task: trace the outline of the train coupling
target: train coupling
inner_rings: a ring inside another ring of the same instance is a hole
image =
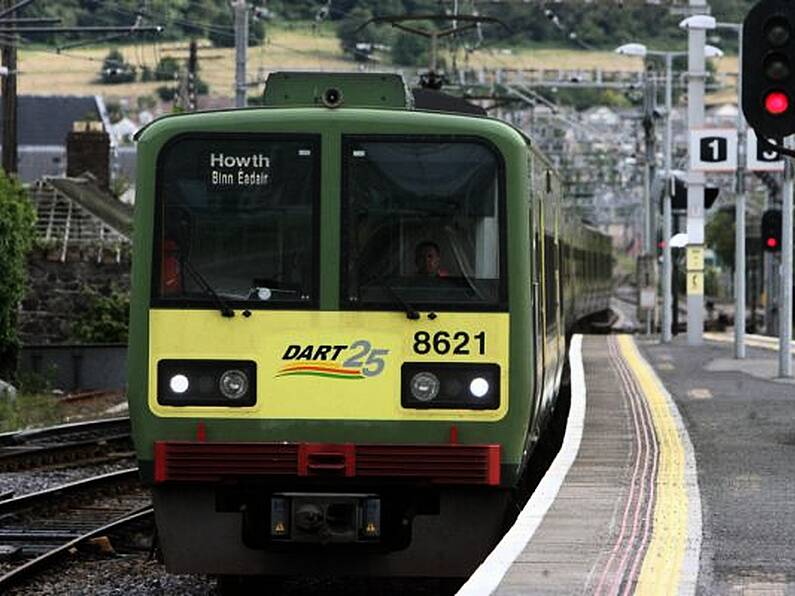
[[[300,543],[337,544],[349,543],[376,542],[381,538],[381,499],[375,494],[292,493],[276,493],[270,497],[270,536],[272,541]]]

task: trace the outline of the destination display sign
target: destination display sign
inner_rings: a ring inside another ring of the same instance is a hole
[[[218,151],[209,152],[209,160],[208,167],[210,183],[214,186],[267,186],[270,176],[271,159],[267,154],[259,153],[232,154]]]

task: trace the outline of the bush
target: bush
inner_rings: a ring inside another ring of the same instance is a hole
[[[156,93],[160,100],[164,102],[169,102],[173,101],[176,92],[176,88],[170,86],[164,85],[160,86],[156,89]]]
[[[35,211],[21,185],[14,179],[8,177],[0,170],[0,379],[13,380],[15,376],[19,343],[16,327],[18,306],[26,291],[27,281],[26,256],[32,246],[34,234]]]
[[[125,115],[123,108],[120,102],[112,100],[108,100],[106,103],[106,108],[108,115],[108,117],[113,124],[117,123],[123,119]]]
[[[73,325],[72,332],[76,340],[88,343],[123,343],[127,342],[129,319],[129,293],[113,285],[105,295],[88,286],[83,287],[83,292],[85,296],[86,310],[78,318]]]
[[[125,62],[123,56],[119,51],[114,49],[110,51],[104,60],[100,73],[100,81],[104,84],[117,84],[130,82],[134,82],[136,78],[136,70],[134,66]]]
[[[141,95],[136,98],[136,104],[138,110],[151,110],[155,108],[157,104],[157,102],[153,96],[149,95]]]
[[[155,80],[160,81],[173,81],[180,70],[180,65],[178,60],[171,56],[166,56],[161,58],[157,65],[154,75]]]

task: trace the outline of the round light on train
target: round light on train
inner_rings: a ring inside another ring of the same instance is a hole
[[[413,376],[410,383],[410,390],[413,397],[418,400],[425,402],[433,400],[439,394],[440,382],[437,376],[429,372],[420,372]]]
[[[234,400],[241,398],[247,393],[249,383],[247,376],[241,370],[228,370],[221,375],[219,383],[219,388],[221,392],[227,399]]]
[[[186,375],[180,374],[176,374],[171,377],[169,381],[169,387],[173,393],[179,394],[183,394],[188,390],[189,386],[189,381]]]
[[[470,382],[469,388],[470,392],[474,397],[481,398],[485,396],[488,393],[490,386],[488,382],[485,378],[481,377],[477,377]]]

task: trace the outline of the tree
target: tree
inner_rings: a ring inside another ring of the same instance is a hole
[[[154,75],[155,80],[160,81],[174,81],[175,75],[179,72],[180,66],[179,61],[174,56],[164,56],[158,63]]]
[[[341,49],[355,59],[366,61],[367,57],[364,53],[357,52],[356,47],[356,43],[373,43],[377,41],[374,30],[375,28],[372,24],[360,30],[358,29],[373,16],[371,10],[360,8],[356,8],[350,12],[347,17],[340,21],[337,27],[337,36],[340,41]]]
[[[713,249],[721,263],[729,267],[734,270],[735,234],[735,219],[733,213],[724,210],[720,210],[707,222],[705,232],[707,245]]]
[[[235,47],[234,12],[232,8],[229,4],[222,4],[215,7],[212,19],[212,25],[207,26],[206,33],[208,38],[215,47]],[[253,19],[249,13],[248,24],[248,47],[261,45],[265,39],[265,25],[264,21]]]
[[[427,66],[430,62],[429,56],[430,54],[430,39],[413,34],[405,33],[401,32],[396,38],[392,46],[392,59],[394,63],[407,66]],[[423,23],[417,28],[427,28],[428,25]]]
[[[0,349],[0,378],[11,380],[15,379],[19,346],[16,326],[18,306],[25,293],[27,280],[26,257],[33,243],[35,212],[22,186],[14,179],[9,177],[0,169],[0,281]]]
[[[131,82],[135,81],[136,75],[136,70],[134,66],[124,61],[124,58],[120,51],[113,49],[107,55],[104,60],[99,74],[102,84],[115,84]]]

